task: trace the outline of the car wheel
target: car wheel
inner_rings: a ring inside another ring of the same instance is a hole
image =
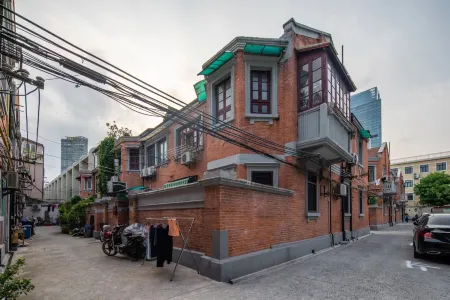
[[[423,256],[423,255],[416,251],[415,243],[414,245],[413,243],[414,258],[422,258]]]

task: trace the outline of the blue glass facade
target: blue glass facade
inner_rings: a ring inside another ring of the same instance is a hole
[[[369,130],[372,136],[370,143],[370,147],[372,148],[381,146],[382,140],[382,127],[381,104],[381,99],[380,94],[377,87],[375,87],[357,94],[351,96],[350,105],[351,111],[357,118],[366,130]]]

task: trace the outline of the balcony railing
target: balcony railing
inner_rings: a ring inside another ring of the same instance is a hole
[[[383,196],[392,196],[396,194],[397,192],[397,185],[393,182],[395,181],[386,181],[381,185],[383,185],[382,188]]]

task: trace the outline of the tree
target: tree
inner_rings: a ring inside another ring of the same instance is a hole
[[[420,196],[420,204],[430,206],[441,206],[450,204],[450,175],[440,172],[436,172],[430,174],[421,180],[419,184],[415,185],[414,190],[415,193]]]
[[[107,194],[107,182],[114,174],[114,160],[115,154],[114,147],[115,141],[114,137],[110,135],[101,141],[98,148],[98,159],[99,167],[97,181],[98,179],[98,189],[101,195]]]
[[[117,139],[123,136],[132,136],[132,132],[130,129],[122,127],[120,129],[117,125],[115,121],[112,122],[114,123],[106,123],[107,129],[108,127],[108,131],[107,133],[108,137],[112,137],[115,139]]]
[[[6,267],[3,273],[0,274],[0,299],[9,299],[13,300],[18,299],[21,294],[27,294],[34,289],[34,286],[29,279],[20,278],[16,277],[20,270],[25,264],[25,260],[22,258],[17,258],[16,262]]]

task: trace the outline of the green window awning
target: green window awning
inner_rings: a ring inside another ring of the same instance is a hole
[[[197,97],[198,101],[201,102],[205,101],[207,97],[206,92],[206,80],[204,80],[197,82],[194,86],[194,87]]]
[[[233,53],[229,51],[225,51],[227,52],[222,53],[219,57],[209,64],[206,68],[201,71],[198,75],[203,75],[207,76],[211,74],[217,70],[226,63],[233,57]]]
[[[366,130],[359,130],[359,134],[361,138],[367,139],[371,138],[371,136],[370,131]]]
[[[278,46],[274,46],[258,44],[248,44],[248,42],[245,46],[244,51],[245,53],[254,54],[264,55],[275,56],[280,56],[282,53],[285,47]]]
[[[182,179],[175,181],[164,184],[164,188],[172,188],[181,186],[186,185],[188,184],[189,178],[184,178],[186,179]]]
[[[147,189],[149,187],[143,186],[137,186],[130,188],[127,190],[132,191],[138,191]]]

